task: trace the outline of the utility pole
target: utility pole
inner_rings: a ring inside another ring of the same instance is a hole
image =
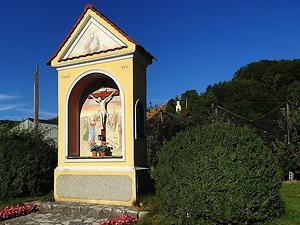
[[[188,106],[188,98],[186,98],[186,103],[185,101],[186,105],[185,103],[186,106],[186,110]]]
[[[290,145],[290,141],[289,126],[289,103],[287,100],[286,105],[286,129],[287,141],[287,145]]]
[[[34,76],[34,127],[36,128],[38,126],[39,120],[39,82],[38,77],[39,75],[38,66],[37,64],[35,69]]]
[[[96,7],[96,0],[93,0],[93,7]]]

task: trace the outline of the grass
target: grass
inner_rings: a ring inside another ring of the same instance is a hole
[[[42,196],[29,197],[25,197],[13,198],[0,199],[0,209],[7,207],[5,206],[10,206],[18,204],[27,203],[25,202],[40,201],[53,201],[53,192],[51,192],[47,194]]]
[[[285,182],[282,186],[281,190],[281,194],[285,207],[285,213],[280,217],[262,225],[300,225],[300,182]],[[149,214],[136,225],[175,225],[179,224],[179,221],[173,218],[168,218],[163,215],[159,213],[159,207],[155,200],[154,196],[147,196],[142,199],[140,204],[142,208],[149,211]],[[200,225],[209,225],[204,223]]]
[[[271,222],[270,222],[265,225],[300,225],[300,183],[299,181],[297,182],[288,182],[284,183],[281,189],[281,195],[284,202],[285,208],[285,212],[280,218],[276,219]]]

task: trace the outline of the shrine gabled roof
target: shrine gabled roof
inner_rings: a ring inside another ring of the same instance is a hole
[[[138,51],[146,57],[152,60],[155,58],[138,43],[129,36],[110,20],[96,9],[92,6],[88,4],[85,8],[83,12],[79,18],[62,43],[52,56],[47,63],[47,65],[51,65],[51,63],[58,55],[62,50],[74,33],[76,29],[82,21],[84,18],[88,10],[90,9],[111,26],[120,34],[124,37],[130,42],[136,46],[136,50]],[[120,44],[111,48],[106,49],[87,53],[86,54],[82,54],[69,57],[63,57],[65,58],[59,57],[58,62],[68,61],[70,60],[83,58],[88,56],[97,55],[102,53],[113,52],[123,49],[128,47],[124,44]]]

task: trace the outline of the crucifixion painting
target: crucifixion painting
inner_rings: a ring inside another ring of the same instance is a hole
[[[101,157],[109,157],[107,156],[116,157],[121,157],[122,155],[121,148],[122,150],[122,127],[121,104],[121,100],[118,89],[108,88],[103,87],[89,94],[83,105],[80,115],[80,137],[81,156],[89,156],[92,151],[92,156],[95,157],[98,155]]]

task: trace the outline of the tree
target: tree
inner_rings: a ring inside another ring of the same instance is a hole
[[[58,116],[57,116],[55,117],[54,117],[50,119],[46,120],[49,124],[56,124],[57,126],[58,122]]]
[[[157,158],[162,146],[175,136],[179,131],[184,129],[188,126],[188,122],[183,119],[179,116],[167,110],[165,106],[160,106],[158,107],[152,107],[147,113],[147,153],[148,165],[152,168],[156,167],[157,162]],[[172,100],[168,101],[171,102]]]
[[[232,79],[208,86],[204,93],[199,93],[195,90],[188,90],[179,96],[182,107],[182,111],[177,116],[183,120],[189,121],[188,127],[192,126],[203,125],[212,119],[212,114],[218,114],[229,119],[238,124],[245,124],[249,126],[254,127],[268,145],[269,147],[273,147],[274,140],[286,143],[282,138],[286,133],[279,121],[284,119],[281,114],[280,109],[287,100],[296,106],[300,106],[300,59],[295,60],[263,60],[246,65],[235,72]],[[159,129],[159,133],[167,131],[169,126],[172,134],[167,137],[173,137],[174,133],[183,129],[174,129],[174,121],[166,121],[169,119],[164,119],[166,122],[163,129]],[[167,104],[166,111],[170,113],[175,113],[176,99],[171,99]],[[186,99],[188,104],[188,108],[185,108]],[[166,137],[165,141],[158,143],[163,143],[170,139]],[[165,135],[158,134],[160,137]]]
[[[300,94],[300,60],[262,60],[258,62],[251,63],[237,70],[231,80],[220,82],[216,84],[208,86],[205,92],[197,95],[196,90],[191,90],[187,91],[181,95],[181,101],[187,98],[192,99],[188,101],[188,109],[181,115],[193,121],[194,124],[202,124],[209,120],[210,109],[212,105],[216,106],[220,106],[244,118],[248,119],[248,124],[257,128],[264,133],[264,136],[268,135],[267,140],[271,141],[277,136],[282,136],[283,133],[277,131],[279,130],[277,121],[280,115],[279,106],[288,99],[295,104],[299,104],[298,97]],[[244,122],[240,120],[239,122]]]
[[[278,121],[279,126],[284,134],[276,139],[277,140],[273,143],[274,149],[274,153],[280,166],[282,167],[287,177],[289,171],[294,172],[300,170],[300,107],[289,107],[289,104],[288,107],[281,110],[281,115]]]

